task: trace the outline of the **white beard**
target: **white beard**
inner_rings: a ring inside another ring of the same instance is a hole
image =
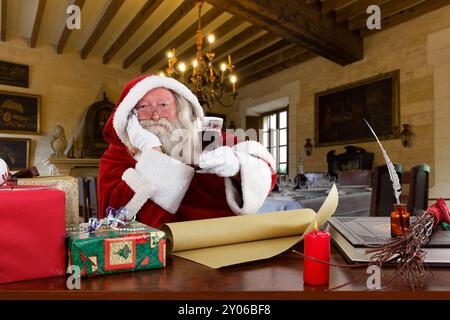
[[[195,128],[182,128],[178,120],[172,123],[162,117],[161,119],[155,121],[153,120],[143,120],[139,121],[142,127],[157,136],[162,144],[164,153],[187,164],[197,164],[199,156],[201,152],[201,144],[196,141],[198,141]]]

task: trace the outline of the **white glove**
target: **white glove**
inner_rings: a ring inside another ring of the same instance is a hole
[[[199,164],[200,168],[209,173],[215,174],[221,177],[230,177],[234,176],[239,172],[240,168],[240,164],[238,159],[234,152],[229,146],[223,146],[218,148],[211,151],[204,152],[200,155]]]
[[[138,120],[136,116],[132,115],[128,121],[126,129],[129,139],[132,145],[142,151],[152,148],[157,147],[162,145],[158,137],[154,134],[145,129],[140,125]]]

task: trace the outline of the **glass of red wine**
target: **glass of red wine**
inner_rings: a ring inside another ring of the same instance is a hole
[[[215,149],[220,146],[220,138],[223,125],[223,119],[219,117],[213,117],[207,116],[202,118],[199,122],[199,138],[202,144],[202,152],[206,152],[211,151]],[[196,171],[200,173],[204,173],[201,169]],[[195,165],[196,169],[199,167]]]

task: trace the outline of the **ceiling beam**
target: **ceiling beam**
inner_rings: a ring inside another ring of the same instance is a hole
[[[280,38],[270,33],[267,33],[250,42],[237,50],[234,51],[230,53],[232,57],[234,62],[237,62],[242,60],[253,53],[254,53],[272,44],[277,40]]]
[[[39,0],[38,7],[36,12],[35,19],[33,25],[32,33],[30,39],[30,46],[31,48],[35,48],[37,42],[41,24],[42,22],[43,17],[46,3],[46,0]]]
[[[409,20],[417,17],[445,6],[450,5],[450,0],[426,0],[426,1],[415,6],[407,9],[395,15],[382,19],[381,24],[381,29],[376,29],[370,30],[364,27],[360,29],[363,37],[369,36],[380,31],[382,31],[402,23]]]
[[[249,41],[252,38],[263,32],[264,31],[260,28],[255,26],[249,26],[241,32],[231,38],[213,50],[217,57],[227,54],[237,46],[241,43]]]
[[[284,49],[284,50],[265,59],[264,59],[250,67],[245,70],[245,72],[239,72],[239,77],[244,79],[249,77],[254,74],[261,72],[261,71],[279,64],[287,60],[294,58],[299,55],[306,53],[307,50],[303,48],[298,46],[293,46],[295,47]]]
[[[0,34],[0,40],[2,41],[6,41],[6,37],[7,19],[7,0],[0,0],[1,15]]]
[[[330,16],[321,14],[320,8],[318,3],[312,4],[305,4],[297,1],[287,0],[269,1],[271,0],[206,0],[211,4],[222,8],[235,15],[240,16],[249,22],[287,40],[304,47],[334,62],[344,65],[360,60],[363,56],[363,40],[357,35],[351,32],[343,26],[336,23]]]
[[[285,39],[281,39],[268,47],[255,53],[248,57],[234,64],[236,72],[240,72],[263,59],[267,58],[285,49],[296,46]]]
[[[384,4],[380,6],[381,14],[382,14],[382,18],[386,18],[406,9],[414,6],[427,0],[394,0]],[[354,30],[359,29],[366,26],[368,15],[369,14],[365,13],[360,15],[349,20],[348,25],[349,29],[353,31]]]
[[[280,63],[263,70],[246,78],[239,80],[238,85],[242,87],[250,83],[257,81],[274,74],[290,68],[316,57],[317,55],[311,52],[306,51],[293,58],[284,61]]]
[[[56,51],[58,55],[62,53],[67,42],[69,38],[70,34],[72,30],[68,29],[66,25],[66,19],[64,19],[64,27],[56,47]],[[81,10],[85,2],[85,0],[76,0],[72,2],[72,4],[78,6]]]
[[[378,6],[389,1],[390,0],[360,0],[350,5],[345,7],[341,10],[337,10],[335,15],[336,21],[338,23],[342,22],[359,15],[362,14],[366,13],[367,8],[371,5],[378,5]],[[400,0],[395,0],[398,1]],[[382,14],[383,16],[383,11]]]
[[[215,36],[216,40],[221,38],[236,28],[244,22],[238,17],[234,16],[221,25],[212,32]],[[195,43],[192,46],[181,53],[178,57],[178,61],[186,61],[191,58],[195,57],[197,48]],[[253,27],[252,30],[247,32],[248,37],[253,31]],[[217,49],[213,49],[214,52],[217,53]],[[243,32],[250,28],[251,27],[247,27]],[[188,67],[191,67],[190,62]],[[261,32],[261,30],[258,31]]]
[[[196,0],[184,0],[181,5],[177,7],[173,13],[157,27],[157,29],[148,36],[131,54],[126,57],[123,63],[123,68],[127,68],[139,58],[143,54],[171,28],[180,20],[190,11],[195,7]]]
[[[321,2],[321,13],[323,14],[327,14],[337,9],[338,8],[343,7],[350,4],[356,0],[326,0]]]
[[[173,48],[177,48],[195,36],[198,28],[198,21],[196,21],[193,23],[165,47],[155,54],[148,59],[141,67],[141,71],[144,72],[157,63],[165,56],[165,52]],[[223,13],[223,10],[219,8],[214,7],[201,16],[202,27],[203,27],[209,24],[217,18]]]
[[[98,40],[101,36],[116,14],[124,2],[124,0],[111,0],[106,10],[85,44],[81,51],[81,59],[85,59],[89,54],[95,45]]]
[[[159,6],[163,0],[148,0],[145,4],[114,42],[105,53],[103,56],[103,64],[107,64],[114,56],[133,35],[148,18]]]

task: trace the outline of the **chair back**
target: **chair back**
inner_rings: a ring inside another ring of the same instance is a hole
[[[82,222],[87,222],[88,216],[88,196],[87,192],[84,178],[79,176],[80,177],[77,177],[78,186],[79,206],[79,214],[81,218],[82,216]]]
[[[422,164],[416,166],[411,169],[411,181],[408,200],[408,210],[412,215],[419,211],[424,210],[428,207],[428,198],[429,180],[430,166],[426,164]]]
[[[338,172],[338,177],[337,182],[342,186],[350,186],[359,185],[370,186],[371,174],[371,170],[349,170],[347,171],[342,171]]]
[[[372,191],[371,204],[370,216],[389,216],[393,209],[393,205],[396,201],[393,190],[392,183],[390,179],[388,170],[387,165],[375,167],[372,171],[371,182]],[[401,182],[403,172],[403,168],[401,164],[394,164],[395,169]]]
[[[80,215],[83,219],[83,222],[87,222],[91,217],[97,217],[98,215],[97,187],[97,177],[89,176],[84,177],[79,175],[77,178],[78,182],[79,196],[79,209]]]
[[[98,217],[98,211],[97,190],[97,177],[89,176],[85,178],[88,198],[88,213],[89,217]]]

